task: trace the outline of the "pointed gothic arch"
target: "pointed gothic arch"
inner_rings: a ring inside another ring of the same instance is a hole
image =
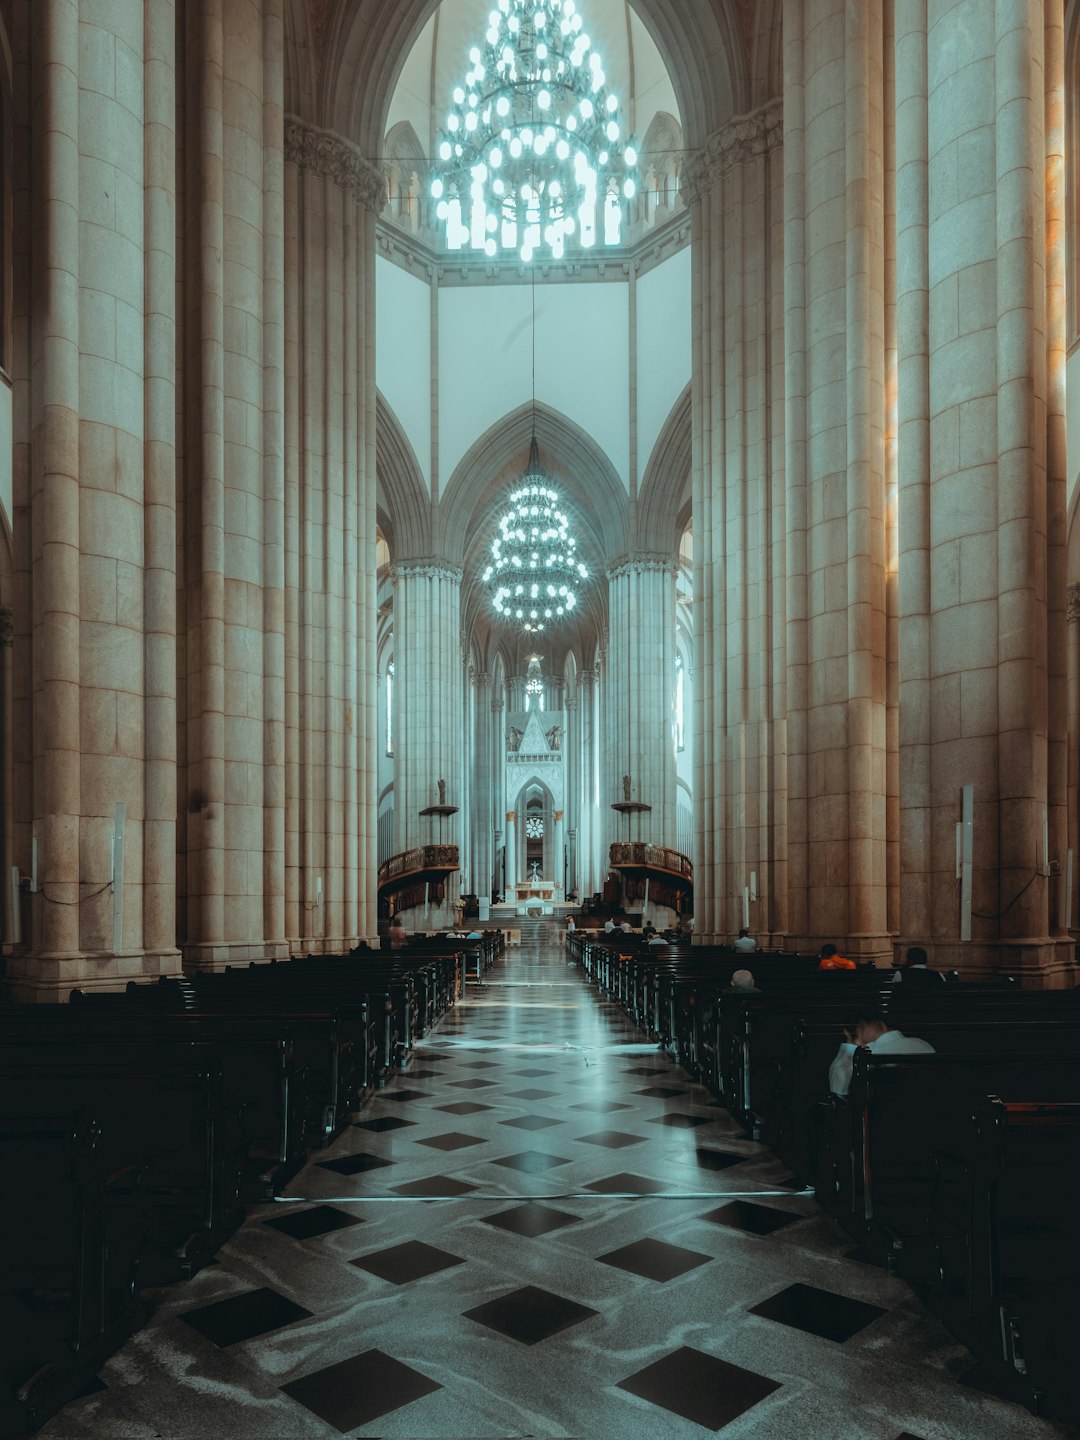
[[[392,408],[381,393],[376,394],[376,466],[379,492],[377,508],[380,523],[395,560],[425,557],[431,553],[431,530],[430,501],[416,454]]]

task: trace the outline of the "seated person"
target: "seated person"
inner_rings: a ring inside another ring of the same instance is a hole
[[[613,919],[614,918],[608,917],[604,925],[604,930],[605,934],[611,934],[617,928]]]
[[[408,942],[408,934],[400,917],[396,914],[390,921],[388,933],[390,948],[394,950],[404,948]]]
[[[731,978],[731,985],[725,988],[721,993],[726,996],[744,996],[760,994],[760,989],[756,987],[753,974],[747,969],[739,969],[734,972]]]
[[[858,967],[854,961],[839,954],[835,944],[827,943],[820,948],[819,955],[819,963],[817,969],[822,970],[854,970]]]
[[[632,927],[628,919],[624,918],[619,927],[623,933],[628,934],[632,932]]]
[[[881,1012],[870,1012],[858,1018],[854,1026],[843,1030],[843,1040],[829,1069],[829,1087],[833,1094],[842,1097],[848,1094],[852,1076],[852,1058],[857,1047],[864,1047],[872,1053],[898,1054],[903,1053],[934,1053],[934,1047],[922,1040],[904,1035],[901,1031],[890,1028],[887,1020]]]
[[[910,989],[920,988],[936,989],[945,984],[945,977],[941,972],[930,970],[927,964],[927,953],[923,947],[913,946],[907,950],[904,964],[895,970],[892,983],[901,984]]]
[[[739,931],[738,937],[735,941],[733,947],[736,951],[749,953],[757,950],[756,939],[750,936],[747,928],[743,927]]]
[[[665,936],[660,934],[650,926],[650,932],[647,938],[647,945],[650,947],[662,947],[667,946],[669,942]]]

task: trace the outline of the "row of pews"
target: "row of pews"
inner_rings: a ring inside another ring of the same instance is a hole
[[[403,950],[315,956],[127,987],[125,993],[72,993],[70,1005],[0,1005],[0,1168],[3,1174],[3,1261],[0,1278],[0,1438],[31,1433],[89,1382],[103,1361],[147,1320],[155,1288],[193,1276],[243,1220],[248,1205],[274,1198],[304,1164],[310,1150],[328,1146],[376,1089],[407,1064],[416,1041],[491,967],[503,945],[500,931],[476,939],[416,938]]]
[[[1012,983],[894,984],[890,970],[818,971],[816,956],[779,953],[735,954],[728,949],[674,945],[645,953],[635,948],[633,936],[573,936],[570,950],[596,988],[619,1003],[649,1037],[670,1048],[684,1067],[710,1088],[750,1136],[769,1145],[863,1249],[912,1285],[922,1300],[975,1355],[1002,1394],[1044,1414],[1080,1420],[1080,1233],[1076,1205],[1080,1172],[1080,992],[1021,992]],[[931,1043],[935,1054],[855,1054],[850,1092],[844,1099],[829,1093],[828,1070],[843,1035],[860,1012],[883,1010],[892,1028]],[[738,968],[750,968],[761,994],[725,994]]]

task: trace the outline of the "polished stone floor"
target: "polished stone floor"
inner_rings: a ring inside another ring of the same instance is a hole
[[[724,1111],[590,990],[567,960],[553,928],[536,925],[491,975],[487,986],[451,1012],[415,1052],[407,1072],[374,1098],[356,1124],[302,1171],[279,1202],[261,1207],[194,1281],[163,1291],[152,1321],[101,1370],[101,1386],[69,1406],[41,1432],[49,1440],[204,1440],[289,1440],[345,1434],[399,1440],[501,1440],[505,1437],[682,1440],[717,1432],[735,1440],[1044,1440],[1079,1434],[981,1392],[969,1357],[897,1281],[851,1254],[851,1242],[790,1181],[766,1149],[745,1139]]]

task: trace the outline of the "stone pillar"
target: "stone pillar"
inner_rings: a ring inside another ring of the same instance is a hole
[[[900,395],[901,611],[903,870],[903,939],[924,944],[937,964],[976,976],[1006,969],[1032,984],[1062,984],[1071,970],[1071,945],[1058,933],[1056,884],[1043,867],[1063,860],[1067,839],[1063,742],[1066,728],[1063,415],[1062,4],[1054,0],[1044,6],[990,6],[932,17],[922,3],[897,8],[897,184],[912,195],[913,220],[903,234],[898,276]],[[964,784],[974,786],[972,940],[961,941],[954,836]],[[952,86],[933,84],[932,56],[964,47],[963,104]]]
[[[601,890],[606,868],[606,856],[600,856],[606,824],[599,808],[602,772],[598,748],[600,700],[599,667],[594,665],[581,675],[582,713],[582,770],[581,811],[583,870],[582,881],[585,894],[592,895]]]
[[[461,716],[462,674],[459,649],[461,570],[438,562],[403,562],[393,566],[395,633],[395,682],[399,698],[395,766],[395,798],[396,852],[418,845],[461,842],[461,817],[421,817],[420,811],[438,802],[438,780],[445,780],[447,803],[460,806],[464,756]]]
[[[515,811],[509,809],[506,813],[505,849],[506,897],[507,903],[513,903],[515,886],[518,878],[518,847],[517,816]]]
[[[502,848],[504,843],[503,819],[508,804],[505,792],[506,754],[505,698],[502,687],[493,688],[491,707],[491,740],[492,792],[491,799],[493,834],[492,863],[488,878],[493,885],[492,897],[503,890]]]
[[[496,765],[501,763],[493,743],[492,676],[487,671],[472,675],[475,724],[471,734],[473,746],[473,763],[468,768],[474,777],[473,797],[469,812],[471,840],[470,871],[470,889],[479,896],[490,896],[492,868],[492,839],[494,817],[492,801],[493,782]]]
[[[840,0],[787,0],[784,13],[785,81],[785,299],[788,610],[788,926],[791,942],[808,947],[828,938],[853,955],[885,960],[892,952],[887,923],[887,829],[886,824],[887,654],[885,466],[883,164],[883,21],[881,0],[851,7]]]
[[[742,921],[742,892],[756,871],[759,905],[751,920],[759,937],[781,943],[787,926],[786,632],[783,559],[786,534],[784,483],[782,225],[783,136],[781,106],[775,102],[725,125],[685,167],[683,186],[693,216],[694,590],[694,695],[693,700],[695,937],[703,941],[728,937]]]
[[[14,365],[22,371],[18,388],[14,538],[19,634],[28,640],[18,666],[19,745],[16,802],[19,867],[28,872],[33,839],[37,839],[39,887],[22,953],[7,968],[14,998],[65,999],[70,988],[119,988],[130,978],[175,972],[175,609],[176,601],[175,492],[175,12],[172,0],[139,0],[122,11],[48,0],[15,12],[16,84],[36,130],[16,173],[25,212],[17,215],[17,255],[30,240]],[[113,880],[116,805],[125,806],[123,866]]]
[[[175,0],[145,0],[144,7],[144,350],[147,364],[144,403],[144,698],[145,759],[143,777],[143,948],[157,962],[149,969],[178,969],[179,953],[176,947],[177,753],[176,306],[176,154]]]
[[[33,640],[33,813],[42,893],[36,900],[31,948],[39,957],[23,978],[30,986],[60,990],[75,977],[81,955],[80,914],[81,716],[80,332],[79,239],[80,201],[80,36],[78,6],[71,0],[47,0],[35,9],[34,48],[40,47],[40,173],[34,176],[41,197],[37,253],[34,373],[32,544],[34,591]]]
[[[675,675],[675,567],[672,559],[634,558],[609,571],[609,631],[607,691],[609,712],[608,783],[604,800],[608,806],[623,798],[623,774],[631,773],[632,798],[652,808],[623,818],[613,812],[612,839],[640,840],[662,846],[675,846],[675,798],[676,784],[672,715]]]
[[[565,874],[565,810],[560,810],[553,811],[554,831],[553,866],[551,877],[554,883],[560,887],[564,886]],[[562,898],[566,898],[564,889]]]
[[[1073,852],[1073,903],[1068,919],[1070,929],[1077,930],[1080,901],[1080,885],[1077,878],[1077,872],[1080,865],[1080,583],[1069,584],[1067,592],[1068,712],[1067,806],[1068,818],[1067,845]]]
[[[567,891],[579,892],[577,845],[578,828],[582,805],[582,771],[581,724],[578,694],[579,681],[575,678],[572,690],[568,691],[565,701],[566,727],[563,743],[566,770],[567,856]]]
[[[285,260],[288,279],[285,319],[285,480],[284,737],[286,889],[285,917],[291,945],[300,949],[338,951],[375,932],[377,857],[377,729],[375,555],[374,217],[385,196],[381,176],[347,141],[291,116],[285,122]]]

